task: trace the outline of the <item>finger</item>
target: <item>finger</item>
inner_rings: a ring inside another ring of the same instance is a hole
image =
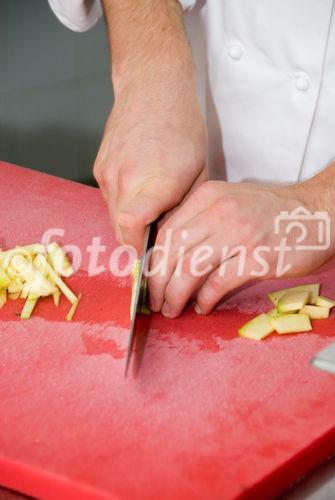
[[[160,220],[158,225],[158,229],[160,229],[171,217],[174,213],[180,209],[180,207],[184,205],[185,203],[196,189],[201,185],[208,180],[208,170],[206,166],[200,173],[196,180],[192,185],[190,189],[186,194],[178,205],[171,210],[164,214],[164,215]]]
[[[200,314],[208,314],[227,293],[245,283],[250,279],[250,275],[247,269],[247,263],[245,268],[241,273],[242,267],[240,269],[242,255],[236,255],[228,260],[225,264],[225,270],[223,274],[222,269],[222,265],[218,267],[209,275],[197,294],[195,310]]]
[[[171,219],[172,215],[180,209],[185,203],[188,200],[192,193],[197,190],[199,186],[208,180],[208,172],[207,167],[200,172],[199,176],[194,183],[191,188],[178,205],[167,212],[159,220],[157,225],[158,229],[161,229],[167,222],[167,221]]]
[[[167,317],[174,318],[178,316],[182,311],[187,303],[198,290],[207,278],[210,273],[219,266],[221,259],[221,249],[219,243],[210,238],[197,247],[193,248],[185,255],[179,272],[174,272],[166,287],[162,309],[162,314]]]
[[[123,243],[135,246],[136,250],[140,250],[144,238],[146,227],[158,218],[161,214],[175,206],[180,200],[182,196],[182,191],[176,182],[156,177],[151,178],[145,181],[133,196],[121,208],[117,218],[117,222],[120,228]]]
[[[164,300],[165,290],[174,272],[178,269],[178,265],[182,265],[184,259],[187,253],[196,248],[210,238],[213,231],[214,233],[214,220],[211,211],[205,211],[193,219],[186,228],[181,228],[177,230],[165,231],[163,236],[158,237],[150,262],[150,267],[149,286],[152,310],[157,311],[161,310]],[[191,254],[185,260],[190,259]]]
[[[180,207],[174,212],[163,226],[160,233],[158,235],[158,243],[161,244],[159,240],[160,236],[164,236],[164,231],[171,228],[175,230],[187,225],[190,221],[196,217],[201,213],[214,206],[217,201],[222,197],[222,185],[221,187],[215,182],[209,181],[200,185]]]

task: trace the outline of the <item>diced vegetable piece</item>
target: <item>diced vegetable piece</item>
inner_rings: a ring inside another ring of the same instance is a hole
[[[299,312],[299,314],[304,314],[308,315],[310,319],[324,319],[329,317],[329,308],[327,307],[319,306],[305,305]]]
[[[245,324],[239,329],[239,335],[245,338],[256,340],[261,340],[271,334],[274,330],[271,319],[266,313],[262,313]]]
[[[323,296],[318,296],[316,301],[316,305],[322,307],[326,307],[330,309],[335,306],[335,301]]]
[[[0,289],[0,309],[6,304],[7,300],[7,290],[5,289]]]
[[[312,330],[310,319],[306,314],[283,314],[282,316],[274,317],[270,319],[273,327],[277,333],[282,334],[305,332]]]
[[[283,313],[294,312],[301,309],[307,302],[309,295],[309,291],[300,291],[294,290],[287,292],[279,298],[277,308],[279,313]]]
[[[273,308],[268,311],[267,310],[267,315],[271,317],[276,317],[281,315],[285,313],[283,313],[279,312],[276,306],[275,308]]]
[[[23,319],[28,319],[30,318],[39,298],[32,294],[29,294],[21,313],[20,318]]]
[[[48,255],[52,265],[55,271],[62,276],[66,277],[70,277],[73,273],[73,268],[71,263],[67,256],[61,247],[54,241],[47,246]]]
[[[75,303],[73,303],[66,317],[67,322],[72,320],[78,305],[81,299],[81,294],[79,294],[77,298]]]
[[[281,297],[288,292],[295,291],[308,291],[310,294],[308,301],[308,303],[313,305],[316,304],[316,301],[319,294],[320,284],[309,284],[305,285],[301,285],[294,287],[275,291],[268,294],[268,297],[273,304],[276,305]]]
[[[39,256],[45,261],[46,268],[49,276],[59,288],[62,292],[67,298],[71,304],[75,304],[77,300],[77,297],[63,281],[53,269],[47,261],[44,255]],[[54,289],[52,293],[55,291]]]

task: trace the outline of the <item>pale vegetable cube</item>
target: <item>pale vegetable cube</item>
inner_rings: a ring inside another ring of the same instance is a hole
[[[294,290],[287,292],[279,298],[277,308],[278,312],[282,313],[295,312],[299,310],[307,303],[309,296],[309,291],[300,291]]]
[[[323,296],[318,296],[316,301],[316,305],[322,307],[326,307],[330,309],[335,306],[335,301]]]
[[[282,334],[305,332],[312,330],[312,326],[309,317],[305,314],[284,314],[281,316],[270,318],[273,327],[277,333]]]
[[[329,309],[330,308],[321,306],[305,305],[299,312],[299,314],[304,314],[308,315],[310,319],[325,319],[329,317]]]
[[[267,312],[268,316],[273,317],[279,316],[283,314],[285,314],[280,312],[279,312],[276,306],[275,308],[273,308],[268,311]]]
[[[275,291],[268,294],[268,297],[273,304],[277,305],[279,300],[282,296],[288,292],[295,291],[308,291],[310,295],[309,296],[308,303],[312,304],[312,305],[316,304],[316,301],[319,294],[320,284],[309,284],[305,285],[301,285],[294,287]]]
[[[271,322],[271,319],[266,313],[262,313],[245,324],[239,329],[239,335],[245,338],[256,340],[261,340],[263,339],[272,333],[274,329]]]

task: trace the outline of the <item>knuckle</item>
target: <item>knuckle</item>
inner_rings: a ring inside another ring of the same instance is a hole
[[[172,231],[169,224],[167,223],[165,223],[159,230],[157,235],[156,242],[157,245],[162,245],[167,241],[169,233]]]
[[[216,295],[219,294],[222,288],[223,284],[223,279],[218,272],[214,272],[209,275],[209,276],[207,280],[207,288],[209,293],[212,294],[212,293]]]
[[[173,230],[173,228],[170,228],[171,232],[171,248],[174,252],[178,251],[178,249],[180,245],[181,239],[181,235],[179,230]]]
[[[182,274],[184,274],[188,275],[190,272],[193,258],[193,254],[189,253],[184,254],[181,266],[181,270]]]
[[[109,168],[103,167],[105,168],[102,168],[99,175],[100,175],[100,178],[103,185],[108,186],[112,185],[114,184],[115,174],[113,170],[113,168]]]
[[[128,192],[132,182],[134,181],[134,171],[131,167],[127,166],[124,166],[120,168],[117,182],[118,192],[122,193],[126,193]]]

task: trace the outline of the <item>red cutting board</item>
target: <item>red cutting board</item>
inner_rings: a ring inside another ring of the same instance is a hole
[[[129,323],[130,281],[125,278],[115,278],[106,272],[94,277],[87,277],[88,260],[86,256],[77,275],[68,281],[74,291],[84,294],[74,321],[70,323],[63,321],[69,306],[64,297],[58,310],[49,298],[38,304],[33,319],[20,321],[16,315],[22,307],[21,303],[11,301],[0,313],[0,483],[34,496],[51,499],[197,499],[266,498],[281,491],[297,478],[335,451],[335,377],[311,367],[309,361],[314,354],[335,340],[335,319],[314,322],[314,332],[303,334],[271,337],[260,343],[237,337],[237,328],[255,313],[268,307],[265,296],[268,291],[294,282],[268,282],[247,287],[232,296],[210,317],[199,317],[190,309],[177,320],[168,320],[156,314],[144,319],[144,327],[149,329],[141,369],[136,378],[124,379],[125,355]],[[61,242],[78,245],[83,251],[98,236],[107,249],[98,264],[106,264],[116,243],[98,190],[7,164],[0,163],[1,247],[37,242],[48,228],[65,229]],[[324,295],[335,297],[335,265],[329,265],[304,281],[321,281]]]

